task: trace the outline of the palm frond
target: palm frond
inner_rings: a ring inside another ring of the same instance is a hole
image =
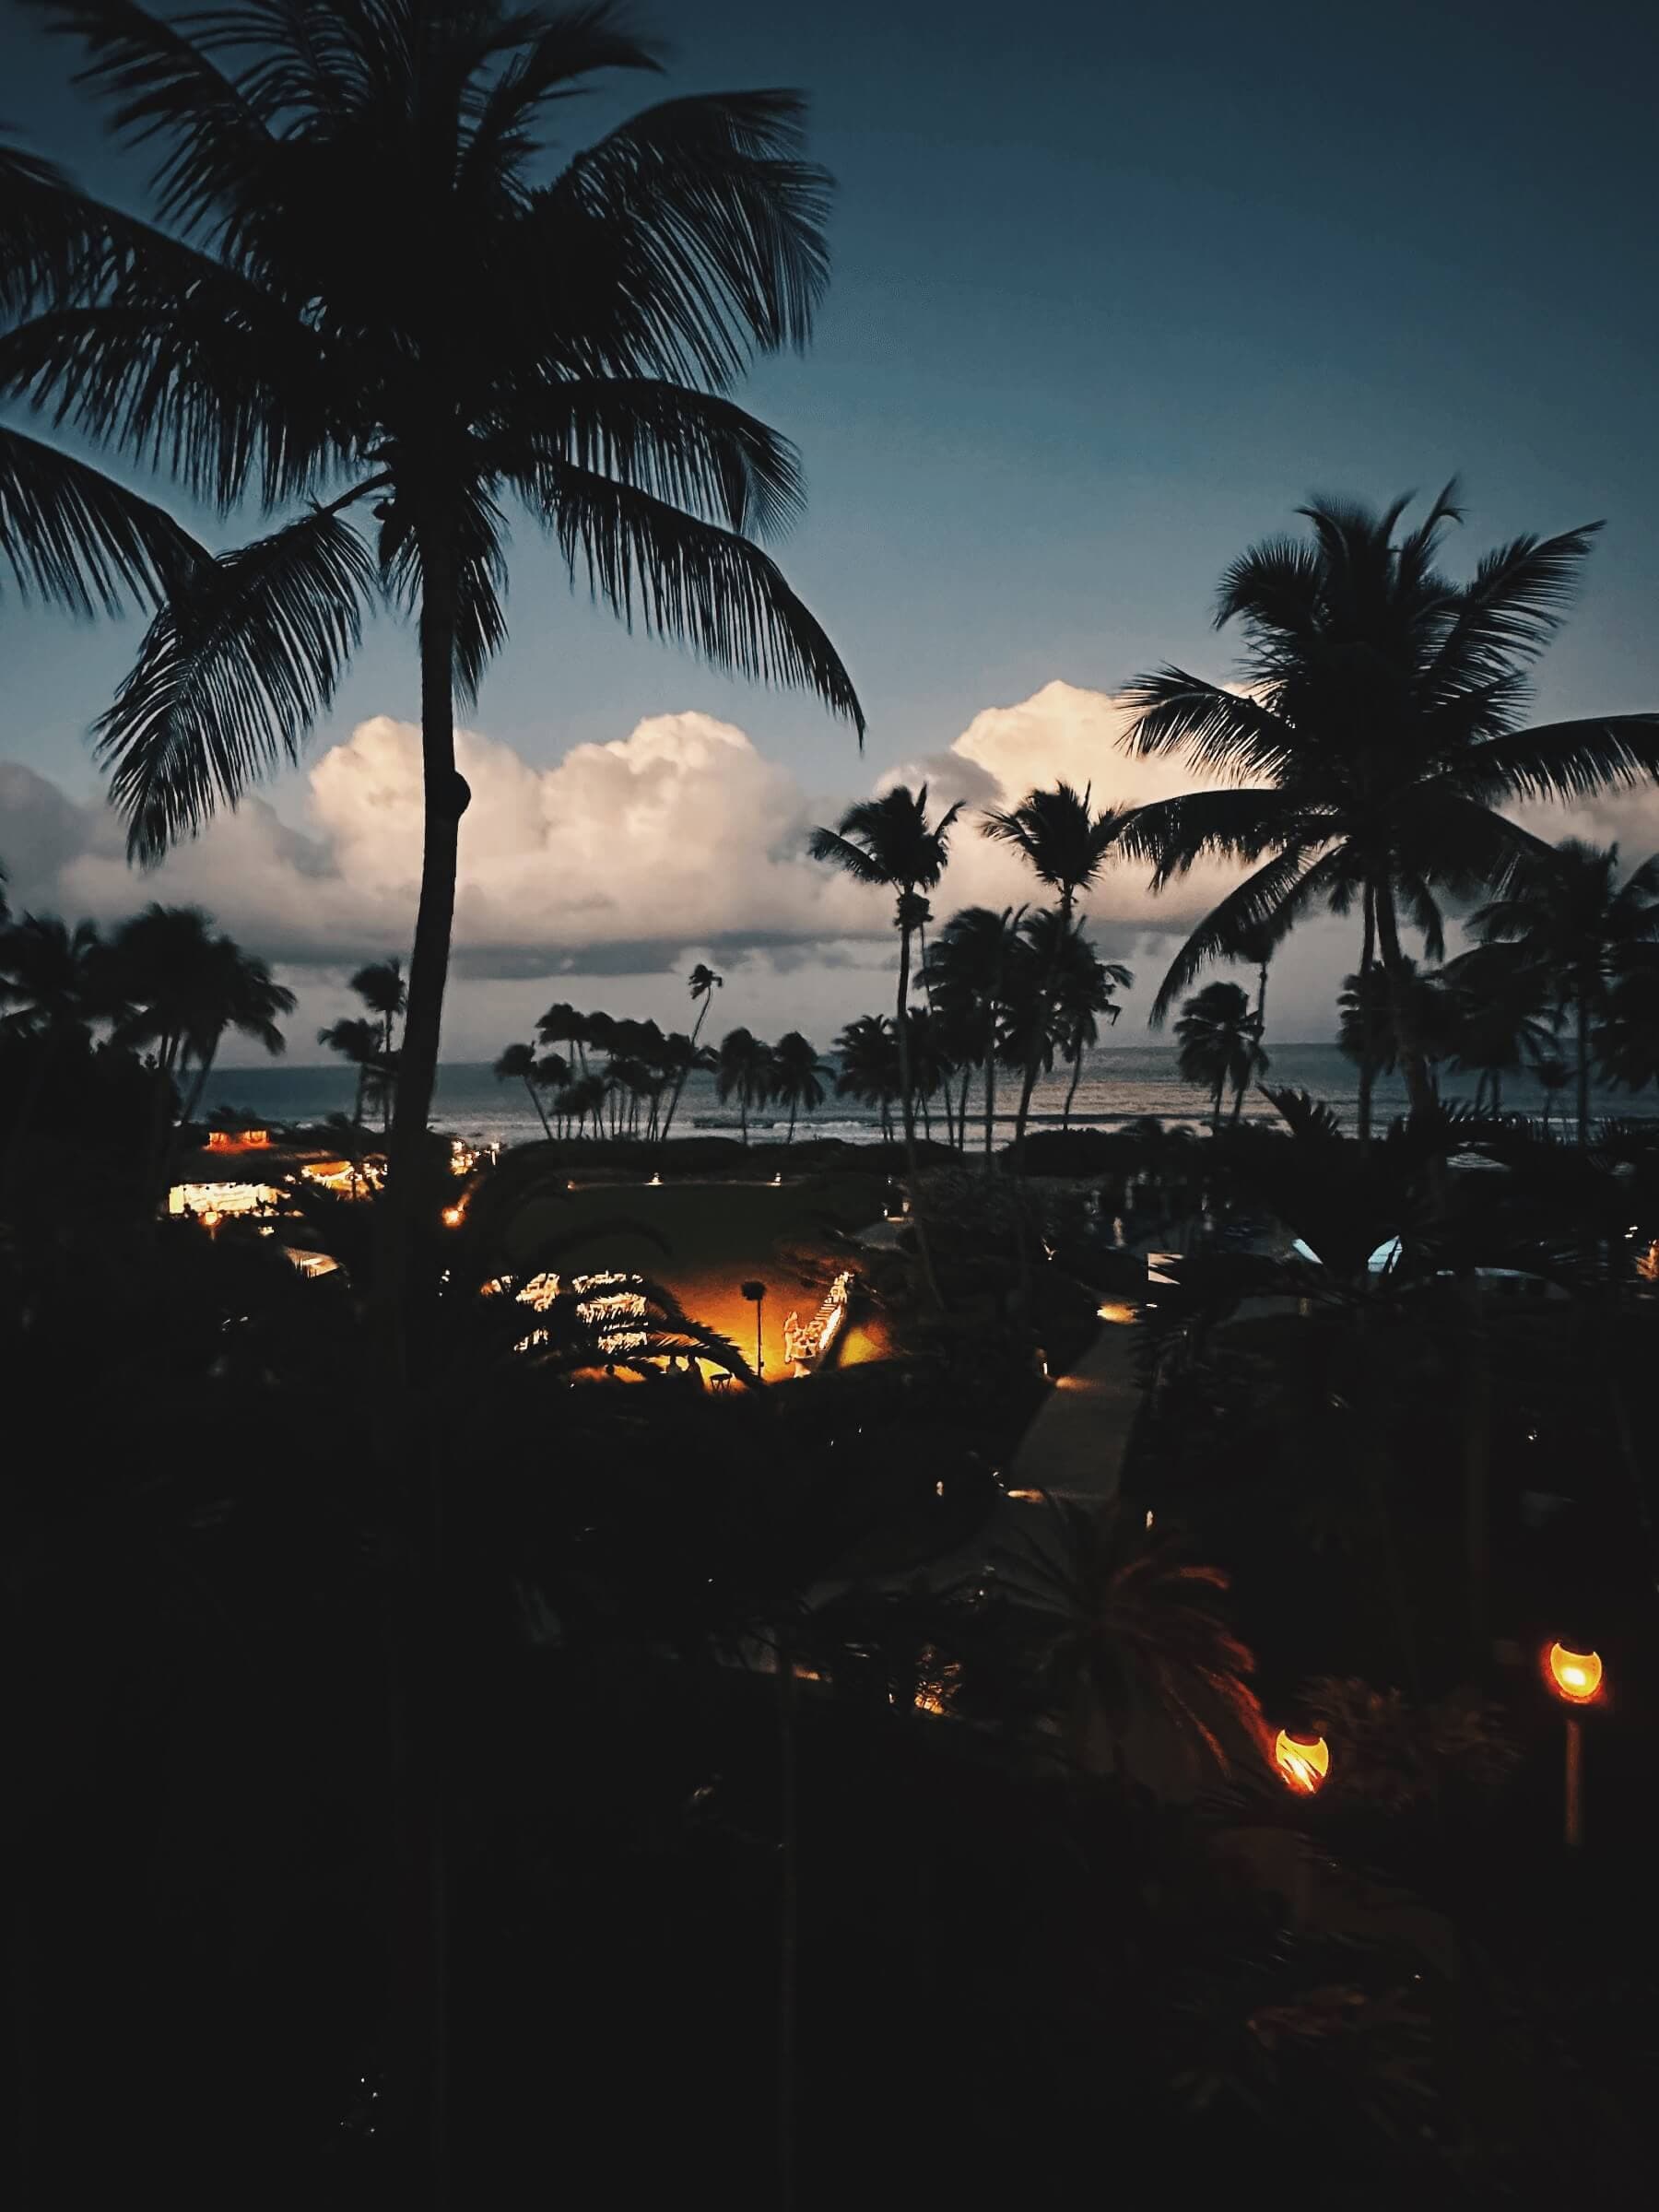
[[[275,145],[265,120],[241,89],[185,32],[127,0],[25,0],[53,30],[76,39],[89,57],[75,80],[112,103],[112,128],[131,145],[157,145],[161,150],[152,176],[161,219],[217,241],[234,234],[241,219],[258,200],[258,175]]]
[[[1610,785],[1629,789],[1659,781],[1659,713],[1637,713],[1544,724],[1498,738],[1473,749],[1466,761],[1450,771],[1458,791],[1488,803],[1554,800],[1569,804],[1588,797]]]
[[[636,611],[648,632],[687,643],[714,666],[753,678],[814,691],[833,712],[852,722],[863,741],[864,716],[850,677],[824,630],[789,585],[776,564],[750,541],[638,490],[561,462],[547,460],[521,480],[521,488],[555,533],[571,571],[583,566],[592,593],[631,626]]]
[[[1276,789],[1252,786],[1227,790],[1201,791],[1171,800],[1148,802],[1132,813],[1118,835],[1126,854],[1153,863],[1155,887],[1159,888],[1186,874],[1202,856],[1254,862],[1271,846],[1314,841],[1327,832],[1320,816],[1305,815]]]
[[[1249,626],[1301,642],[1316,637],[1321,598],[1321,565],[1317,550],[1304,542],[1282,536],[1264,541],[1230,564],[1223,576],[1214,619],[1216,629],[1241,616]]]
[[[112,769],[111,798],[129,824],[129,851],[151,863],[182,835],[194,834],[221,803],[234,806],[250,782],[296,756],[315,717],[327,707],[360,632],[362,609],[375,581],[374,564],[360,537],[335,513],[319,510],[261,541],[197,568],[149,629],[136,664],[98,726],[99,759]]]
[[[1280,774],[1296,756],[1296,734],[1288,724],[1260,701],[1194,676],[1173,665],[1135,678],[1122,695],[1123,702],[1138,712],[1121,742],[1125,751],[1144,757],[1169,751],[1184,751],[1198,767],[1225,774],[1272,777]]]
[[[805,346],[830,271],[824,232],[830,186],[826,171],[798,159],[804,104],[793,91],[757,90],[688,98],[659,104],[633,117],[574,159],[553,187],[533,195],[526,218],[539,257],[552,256],[563,284],[581,299],[590,344],[604,345],[606,334],[594,304],[607,299],[614,313],[606,366],[724,385],[756,352]]]
[[[18,590],[82,614],[120,608],[124,594],[159,603],[178,579],[208,559],[203,548],[159,508],[122,487],[98,470],[11,428],[0,428],[0,559],[9,567]]]
[[[626,27],[608,0],[564,8],[550,21],[529,13],[508,15],[500,38],[516,50],[481,96],[459,171],[464,193],[482,192],[500,184],[535,149],[531,132],[547,103],[585,89],[579,80],[604,70],[658,71],[662,65],[658,53]]]
[[[1212,962],[1236,958],[1241,942],[1259,932],[1277,945],[1309,906],[1329,892],[1341,872],[1342,849],[1311,859],[1307,847],[1293,847],[1274,856],[1229,893],[1194,930],[1170,967],[1149,1015],[1149,1027],[1161,1027],[1176,999]]]
[[[1435,701],[1466,683],[1502,674],[1517,655],[1531,658],[1545,650],[1559,625],[1561,611],[1576,589],[1580,567],[1602,524],[1596,523],[1546,539],[1524,535],[1483,556],[1471,581],[1456,596],[1453,619],[1428,674],[1427,697]]]

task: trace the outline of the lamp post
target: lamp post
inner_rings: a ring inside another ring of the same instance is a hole
[[[1583,1836],[1581,1719],[1579,1709],[1600,1699],[1605,1667],[1598,1653],[1556,1641],[1545,1654],[1546,1673],[1550,1688],[1567,1707],[1564,1779],[1564,1841],[1568,1850],[1581,1849]]]
[[[743,1297],[754,1304],[756,1312],[756,1372],[758,1377],[763,1375],[764,1365],[762,1328],[763,1303],[768,1288],[763,1280],[750,1279],[743,1282],[740,1287]]]

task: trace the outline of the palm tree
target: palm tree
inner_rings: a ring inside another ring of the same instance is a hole
[[[1130,810],[1091,811],[1089,787],[1080,794],[1062,780],[1051,790],[1032,790],[1014,809],[988,811],[982,818],[981,828],[989,838],[1014,847],[1030,867],[1040,884],[1057,892],[1060,927],[1051,934],[1051,969],[1042,984],[1043,998],[1052,1002],[1058,985],[1059,966],[1070,937],[1076,901],[1080,892],[1092,886],[1129,817]],[[1023,1164],[1024,1139],[1044,1022],[1032,1023],[1033,1057],[1024,1070],[1023,1109],[1016,1124],[1015,1167],[1018,1173]]]
[[[1177,1065],[1182,1079],[1212,1090],[1212,1131],[1219,1135],[1223,1097],[1230,1088],[1242,1088],[1255,1062],[1257,1041],[1248,996],[1237,984],[1215,982],[1186,1001],[1175,1028],[1179,1044]]]
[[[384,1110],[384,1130],[390,1132],[393,1093],[393,1071],[396,1065],[394,1040],[394,1020],[406,1013],[407,995],[400,959],[392,958],[361,966],[349,980],[349,987],[382,1024],[382,1064],[384,1072],[380,1082]]]
[[[1554,1100],[1570,1086],[1572,1080],[1572,1072],[1566,1063],[1552,1053],[1536,1060],[1535,1064],[1535,1075],[1544,1094],[1542,1126],[1544,1136],[1548,1137]]]
[[[735,1096],[739,1101],[743,1145],[748,1145],[748,1114],[752,1106],[765,1102],[772,1083],[771,1048],[755,1037],[747,1029],[739,1027],[727,1033],[720,1042],[716,1074],[717,1097],[723,1104]]]
[[[389,1312],[399,1305],[439,1047],[466,785],[455,764],[454,714],[505,638],[506,506],[526,506],[601,601],[726,669],[808,689],[862,728],[855,692],[829,640],[758,543],[788,522],[802,500],[794,450],[725,394],[752,357],[806,343],[827,275],[824,173],[799,159],[802,101],[775,90],[694,96],[644,110],[543,180],[547,125],[596,72],[658,65],[611,8],[370,0],[243,7],[180,26],[114,0],[59,14],[91,58],[81,80],[112,104],[116,135],[154,149],[159,227],[135,222],[38,167],[9,184],[4,278],[18,324],[0,343],[0,388],[130,457],[168,456],[185,490],[228,513],[251,493],[284,520],[272,535],[182,571],[100,730],[134,853],[153,857],[297,751],[336,690],[369,606],[382,597],[414,612],[419,637],[425,836],[377,1283]]]
[[[825,1081],[833,1078],[834,1071],[818,1059],[817,1049],[801,1032],[791,1030],[780,1038],[773,1051],[773,1097],[789,1105],[790,1116],[785,1145],[792,1143],[798,1111],[803,1107],[810,1112],[818,1108],[826,1097]]]
[[[513,1043],[505,1048],[495,1063],[493,1072],[498,1081],[518,1080],[523,1083],[541,1122],[546,1138],[551,1140],[553,1133],[537,1088],[538,1067],[535,1047],[528,1043]]]
[[[1595,1052],[1604,1079],[1614,1088],[1639,1091],[1659,1078],[1659,965],[1644,960],[1638,966],[1633,960],[1615,981],[1609,990],[1605,1016],[1595,1033]]]
[[[1073,1069],[1061,1118],[1063,1133],[1067,1127],[1079,1082],[1084,1053],[1099,1041],[1099,1017],[1105,1017],[1114,1027],[1121,1011],[1113,995],[1114,989],[1132,986],[1133,973],[1121,964],[1102,962],[1079,931],[1074,931],[1066,942],[1053,990],[1053,1009],[1058,1046]]]
[[[362,1129],[366,1085],[382,1048],[383,1030],[375,1021],[360,1017],[346,1017],[317,1031],[317,1044],[336,1053],[358,1070],[351,1125],[356,1132]]]
[[[1219,1570],[1185,1561],[1167,1540],[1138,1528],[1135,1516],[1114,1505],[1101,1510],[1054,1500],[1043,1538],[1005,1557],[1004,1582],[1018,1613],[1030,1618],[1038,1633],[1043,1671],[1078,1765],[1122,1764],[1148,1727],[1207,1756],[1225,1775],[1239,1754],[1265,1748],[1265,1730],[1249,1678],[1255,1662],[1218,1609],[1229,1582]]]
[[[1618,846],[1597,847],[1570,837],[1517,876],[1508,894],[1485,905],[1471,917],[1470,927],[1488,943],[1511,942],[1550,978],[1562,1012],[1571,1018],[1575,1033],[1577,1141],[1587,1145],[1594,1025],[1608,1010],[1610,988],[1639,949],[1659,944],[1659,853],[1652,855],[1620,883]]]
[[[109,953],[94,924],[85,920],[71,928],[58,918],[29,914],[0,929],[0,1034],[29,1036],[36,1041],[27,1083],[17,1109],[6,1161],[6,1188],[11,1188],[25,1159],[27,1142],[52,1070],[69,1039],[85,1034],[93,1022],[116,1011]]]
[[[1346,977],[1338,1000],[1338,1048],[1359,1066],[1369,1065],[1371,1074],[1393,1074],[1404,1065],[1408,1049],[1419,1054],[1433,1097],[1435,1089],[1434,1067],[1453,1054],[1458,1016],[1456,1003],[1440,971],[1422,971],[1409,956],[1404,956],[1401,973],[1392,979],[1375,967],[1368,979],[1359,971]],[[1398,1018],[1402,1006],[1407,1012],[1403,1029]]]
[[[997,1030],[1004,1009],[1005,983],[1025,910],[971,907],[952,915],[930,947],[927,961],[930,994],[937,1010],[977,1034],[976,1054],[985,1069],[984,1155],[988,1172],[993,1163]]]
[[[849,1023],[835,1041],[834,1048],[841,1064],[835,1084],[836,1096],[852,1098],[878,1111],[884,1140],[891,1140],[890,1107],[901,1095],[898,1049],[889,1021],[877,1016],[863,1016]]]
[[[532,1079],[538,1094],[545,1093],[555,1100],[555,1113],[559,1112],[558,1098],[569,1086],[571,1077],[571,1065],[562,1055],[551,1052],[542,1053],[535,1062]]]
[[[1601,786],[1646,784],[1659,773],[1659,716],[1635,713],[1521,728],[1529,664],[1551,640],[1595,526],[1542,540],[1526,535],[1485,556],[1469,582],[1454,583],[1433,566],[1441,533],[1460,513],[1449,485],[1418,527],[1395,539],[1406,500],[1379,514],[1355,502],[1321,499],[1302,510],[1312,541],[1266,540],[1235,561],[1223,579],[1216,622],[1241,621],[1247,645],[1238,690],[1170,666],[1135,679],[1127,697],[1139,712],[1125,742],[1143,756],[1176,751],[1232,784],[1140,807],[1120,841],[1153,860],[1159,886],[1182,875],[1205,853],[1253,864],[1251,874],[1196,927],[1171,965],[1152,1012],[1159,1022],[1207,963],[1233,956],[1243,932],[1265,928],[1277,943],[1301,916],[1319,908],[1362,912],[1361,976],[1381,958],[1406,1048],[1402,1057],[1414,1111],[1433,1102],[1404,996],[1403,918],[1422,932],[1430,959],[1442,957],[1438,894],[1508,893],[1520,865],[1547,850],[1499,810],[1524,799],[1577,800]],[[1370,1141],[1371,1061],[1362,1052],[1360,1139]]]
[[[1277,945],[1271,933],[1264,929],[1241,932],[1235,943],[1233,957],[1256,967],[1257,985],[1253,1016],[1257,1043],[1255,1072],[1265,1073],[1270,1065],[1269,1056],[1260,1044],[1265,1031],[1265,1008],[1270,964]]]
[[[820,827],[812,831],[808,847],[812,858],[841,868],[856,881],[893,891],[900,949],[894,1024],[898,1045],[904,1135],[919,1255],[928,1296],[935,1307],[942,1303],[928,1246],[919,1187],[919,1164],[915,1149],[913,1089],[909,1053],[908,998],[912,935],[929,918],[925,894],[938,886],[947,862],[949,833],[961,808],[953,805],[935,822],[927,815],[928,786],[924,783],[914,793],[900,783],[877,799],[861,802],[845,812],[835,830]]]
[[[1446,963],[1438,980],[1447,997],[1449,1063],[1455,1070],[1477,1073],[1477,1111],[1488,1100],[1494,1115],[1502,1112],[1502,1077],[1533,1065],[1554,1051],[1552,1032],[1546,1018],[1551,1003],[1547,977],[1521,947],[1495,942],[1475,947]]]
[[[539,1041],[549,1046],[560,1044],[567,1046],[584,1075],[588,1072],[585,1051],[587,1041],[587,1018],[568,1002],[557,1002],[547,1010],[535,1026]]]
[[[700,1065],[697,1058],[698,1040],[712,1000],[712,992],[724,986],[724,978],[705,964],[695,963],[688,981],[688,988],[694,1002],[698,1003],[698,1012],[684,1060],[677,1064],[677,1075],[662,1134],[666,1143],[687,1077],[692,1067]]]

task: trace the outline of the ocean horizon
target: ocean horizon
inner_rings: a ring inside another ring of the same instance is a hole
[[[1210,1117],[1206,1094],[1179,1077],[1173,1044],[1099,1047],[1086,1056],[1069,1121],[1074,1127],[1111,1129],[1148,1115],[1171,1125],[1204,1126]],[[246,1112],[252,1122],[313,1123],[352,1109],[356,1077],[346,1064],[292,1065],[282,1064],[214,1069],[204,1092],[203,1114]],[[511,1145],[541,1136],[541,1124],[522,1084],[498,1082],[488,1063],[445,1062],[437,1069],[433,1126],[473,1140]],[[1284,1044],[1272,1048],[1268,1082],[1306,1090],[1331,1105],[1348,1132],[1358,1124],[1358,1072],[1334,1044]],[[712,1076],[700,1071],[688,1079],[675,1123],[677,1135],[738,1130],[737,1109],[718,1102]],[[846,1101],[831,1100],[815,1112],[798,1116],[795,1135],[867,1143],[881,1140],[879,1115]],[[1064,1117],[1070,1071],[1041,1076],[1033,1095],[1032,1127],[1058,1125]],[[1596,1114],[1659,1115],[1659,1095],[1598,1090],[1593,1096]],[[1504,1110],[1541,1117],[1546,1095],[1529,1076],[1504,1081]],[[1383,1121],[1406,1110],[1404,1081],[1385,1075],[1375,1085],[1375,1112]],[[750,1132],[780,1136],[788,1127],[788,1112],[769,1107],[750,1115]],[[1018,1077],[1003,1074],[998,1084],[997,1124],[1012,1124]],[[1474,1101],[1475,1077],[1442,1075],[1441,1089],[1447,1100]],[[1270,1103],[1253,1088],[1243,1102],[1243,1119],[1268,1123],[1277,1118]],[[983,1083],[973,1081],[969,1130],[982,1126]],[[1571,1115],[1571,1093],[1557,1093],[1551,1111],[1558,1120]],[[935,1135],[942,1131],[937,1106],[932,1112]]]

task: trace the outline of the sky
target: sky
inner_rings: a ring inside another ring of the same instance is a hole
[[[764,1033],[802,1026],[819,1040],[891,995],[892,934],[880,895],[829,880],[802,857],[806,829],[905,771],[976,807],[1066,773],[1116,803],[1178,786],[1122,757],[1113,692],[1136,671],[1170,659],[1225,678],[1232,649],[1208,618],[1223,565],[1318,490],[1383,499],[1462,476],[1470,519],[1448,550],[1453,568],[1511,535],[1606,519],[1579,609],[1539,672],[1541,716],[1659,707],[1659,450],[1651,427],[1659,295],[1652,88],[1659,71],[1659,10],[1593,0],[1572,10],[1476,0],[1363,10],[1277,1],[1159,9],[935,0],[702,0],[633,11],[673,51],[665,83],[610,87],[563,117],[572,147],[661,92],[783,84],[810,95],[812,150],[837,176],[832,286],[809,354],[762,365],[742,396],[802,447],[809,505],[780,558],[850,666],[869,718],[865,749],[808,700],[730,682],[591,608],[527,521],[514,538],[508,642],[469,714],[455,982],[445,1022],[446,1058],[491,1057],[555,996],[683,1025],[690,960],[711,954],[728,977],[722,1014]],[[145,878],[127,872],[86,738],[137,644],[136,621],[83,626],[0,599],[0,848],[17,904],[112,919],[149,897],[199,900],[300,993],[290,1055],[348,1004],[343,978],[362,956],[404,949],[412,920],[418,830],[413,638],[389,618],[374,628],[304,762]],[[143,205],[143,173],[68,85],[72,53],[16,6],[0,9],[0,84],[24,138],[111,196]],[[1138,1042],[1162,965],[1208,887],[1154,908],[1140,880],[1116,873],[1090,904],[1099,947],[1137,971],[1116,1041]],[[1326,1038],[1352,927],[1318,923],[1282,955],[1274,993],[1281,1037]],[[1014,865],[968,830],[935,905],[1026,896]],[[1659,847],[1659,806],[1646,797],[1536,824]]]

